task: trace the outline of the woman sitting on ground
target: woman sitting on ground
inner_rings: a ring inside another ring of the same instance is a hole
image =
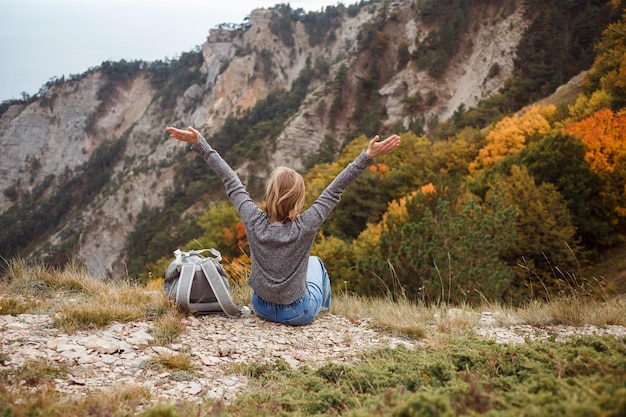
[[[387,154],[400,145],[400,137],[395,134],[380,142],[378,135],[369,142],[368,147],[335,178],[308,209],[301,213],[305,197],[305,188],[302,176],[293,170],[285,167],[278,167],[272,173],[266,186],[266,210],[262,210],[254,203],[237,175],[218,153],[197,130],[191,127],[185,130],[167,127],[170,137],[192,144],[192,149],[200,154],[223,182],[228,196],[234,205],[245,227],[251,254],[251,271],[247,282],[253,290],[252,302],[256,313],[264,319],[289,325],[304,325],[313,321],[320,311],[328,310],[331,302],[330,280],[321,258],[309,255],[317,233],[323,222],[338,203],[343,192],[373,161],[375,157]]]

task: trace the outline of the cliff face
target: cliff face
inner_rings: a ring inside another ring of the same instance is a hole
[[[302,21],[291,22],[292,44],[288,46],[270,27],[277,11],[264,9],[252,10],[247,28],[212,29],[201,51],[202,63],[197,70],[201,79],[188,86],[183,93],[170,97],[160,94],[154,82],[154,73],[142,69],[117,82],[101,70],[92,71],[81,77],[53,85],[37,100],[12,106],[0,117],[0,214],[23,207],[26,201],[72,195],[72,184],[88,184],[94,174],[85,168],[105,149],[115,149],[97,171],[108,178],[86,202],[66,205],[72,209],[37,227],[43,230],[18,252],[25,257],[52,256],[57,248],[70,245],[75,256],[84,262],[93,276],[124,273],[126,260],[124,249],[141,213],[147,209],[161,209],[174,188],[176,167],[192,158],[185,146],[167,138],[165,125],[196,126],[208,137],[220,130],[226,120],[252,107],[277,89],[288,90],[306,67],[322,60],[327,64],[327,76],[312,79],[303,103],[278,136],[264,167],[244,163],[237,168],[244,181],[251,175],[262,179],[272,167],[280,164],[302,169],[309,154],[317,149],[328,135],[340,144],[351,129],[350,116],[359,105],[354,94],[345,94],[342,113],[330,113],[336,93],[331,84],[342,67],[347,70],[345,91],[355,91],[358,77],[364,77],[368,63],[367,48],[359,47],[361,29],[379,18],[381,4],[370,4],[358,9],[358,13],[344,13],[325,42],[313,43]],[[411,62],[403,68],[392,72],[378,92],[386,112],[385,127],[407,125],[413,117],[447,119],[461,104],[468,108],[497,92],[511,75],[516,48],[527,25],[521,8],[503,5],[479,7],[472,11],[472,20],[443,76],[434,78]],[[394,68],[399,44],[407,43],[409,52],[415,52],[416,40],[424,39],[432,28],[424,25],[416,17],[416,3],[411,0],[402,0],[391,3],[383,32],[389,47],[382,55],[389,68]],[[404,100],[415,95],[437,97],[418,114],[408,112]],[[26,221],[33,213],[21,212],[13,215],[14,222]]]

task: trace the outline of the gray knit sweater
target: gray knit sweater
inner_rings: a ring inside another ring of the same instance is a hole
[[[248,283],[256,294],[264,300],[277,304],[290,304],[302,298],[306,292],[306,276],[309,255],[318,230],[324,221],[338,203],[343,192],[373,161],[364,151],[338,175],[321,194],[311,207],[296,217],[294,221],[270,223],[269,216],[254,203],[237,175],[218,153],[202,138],[191,148],[200,154],[223,182],[228,196],[236,208],[245,227],[251,254],[251,270]]]

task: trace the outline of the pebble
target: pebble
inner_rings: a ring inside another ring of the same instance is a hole
[[[155,346],[150,322],[115,323],[103,329],[83,331],[70,335],[64,334],[54,327],[50,316],[22,314],[16,316],[0,315],[0,354],[9,359],[0,364],[0,370],[7,367],[16,368],[31,360],[45,360],[64,365],[68,371],[66,377],[53,380],[57,391],[71,395],[86,395],[97,390],[136,386],[148,388],[156,400],[176,401],[187,400],[200,402],[206,396],[227,402],[232,400],[247,387],[247,377],[231,373],[233,363],[272,363],[280,358],[294,368],[305,364],[312,366],[330,361],[345,362],[353,360],[355,355],[366,349],[393,345],[395,337],[382,336],[370,328],[366,319],[356,324],[350,323],[347,319],[329,314],[322,315],[307,327],[292,327],[265,321],[253,315],[242,319],[233,319],[220,315],[190,316],[183,319],[186,328],[175,343],[165,346]],[[194,368],[183,380],[172,371],[154,370],[143,365],[157,357],[178,355],[190,353]]]
[[[377,332],[370,327],[371,319],[350,320],[330,314],[321,315],[312,324],[302,327],[292,327],[265,321],[253,315],[240,319],[233,319],[217,314],[201,316],[189,316],[184,319],[185,329],[176,342],[167,346],[155,346],[151,331],[153,324],[147,321],[113,324],[104,329],[83,331],[70,335],[64,334],[54,327],[50,316],[24,314],[15,316],[6,315],[0,316],[0,354],[5,360],[0,363],[0,370],[18,367],[31,360],[45,360],[64,365],[68,372],[66,377],[53,380],[57,391],[71,395],[87,395],[97,390],[135,386],[149,389],[155,401],[163,400],[173,402],[185,400],[200,402],[206,397],[229,402],[246,389],[247,383],[246,376],[232,373],[232,363],[272,363],[280,359],[295,368],[305,365],[312,367],[328,362],[347,363],[354,360],[356,355],[365,350],[382,347],[403,345],[410,349],[427,342],[409,341]],[[530,340],[555,338],[561,340],[580,334],[609,334],[626,338],[626,328],[622,326],[543,327],[539,328],[520,324],[503,327],[491,312],[482,312],[475,331],[478,336],[501,343],[524,343]],[[166,355],[179,355],[190,354],[194,369],[183,378],[174,371],[155,370],[144,365],[156,357]],[[461,317],[468,313],[454,309],[448,316]]]

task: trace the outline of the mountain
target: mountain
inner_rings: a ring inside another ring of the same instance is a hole
[[[426,1],[368,1],[309,13],[283,5],[252,11],[245,23],[214,28],[201,48],[168,62],[107,62],[85,73],[47,83],[38,95],[28,100],[2,103],[0,117],[0,196],[0,256],[42,258],[60,264],[74,258],[84,264],[95,278],[138,272],[129,257],[143,250],[165,256],[194,236],[196,216],[222,197],[221,187],[193,151],[166,136],[165,126],[196,126],[233,165],[256,199],[261,200],[263,180],[275,165],[289,165],[303,172],[317,162],[329,162],[349,139],[402,130],[436,132],[436,126],[498,94],[516,80],[525,80],[522,69],[542,63],[529,59],[528,50],[539,48],[549,62],[551,43],[544,39],[546,28],[559,28],[548,20],[552,13],[567,13],[567,66],[542,66],[544,76],[523,89],[515,106],[501,109],[503,113],[547,96],[591,64],[593,44],[612,17],[602,13],[610,2],[571,2],[566,9],[558,1],[464,0]]]

